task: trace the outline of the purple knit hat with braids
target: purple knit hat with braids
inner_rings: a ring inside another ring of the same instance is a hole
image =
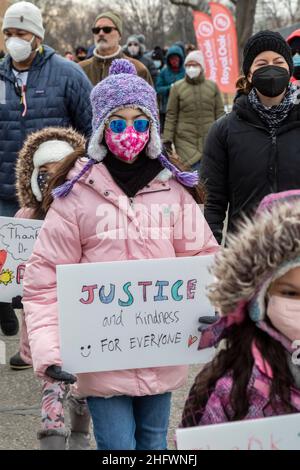
[[[115,59],[112,64],[109,71],[109,76],[94,87],[91,93],[91,102],[93,114],[93,122],[92,120],[93,131],[88,148],[88,155],[91,159],[83,169],[80,174],[62,186],[57,188],[53,192],[53,197],[59,197],[66,196],[70,191],[78,179],[90,168],[93,163],[101,162],[105,157],[107,153],[107,148],[104,142],[103,144],[105,125],[108,119],[117,111],[127,107],[140,109],[150,120],[150,140],[145,150],[148,157],[152,159],[158,158],[165,169],[161,173],[158,177],[161,181],[165,181],[173,175],[181,184],[191,187],[198,185],[198,172],[182,172],[169,161],[166,157],[162,155],[162,146],[160,136],[160,129],[157,104],[157,96],[155,90],[145,80],[138,76],[135,68],[133,64],[127,60],[123,59]]]
[[[134,65],[129,61],[122,59],[118,59],[113,61],[109,71],[109,76],[94,87],[91,93],[91,102],[93,114],[93,131],[88,148],[88,153],[90,157],[97,161],[102,161],[107,154],[107,150],[106,146],[102,144],[104,136],[104,130],[105,124],[112,114],[121,109],[127,107],[135,107],[141,109],[144,114],[150,119],[150,140],[145,151],[150,158],[157,158],[160,154],[162,150],[159,132],[159,123],[156,91],[145,80],[138,76]]]

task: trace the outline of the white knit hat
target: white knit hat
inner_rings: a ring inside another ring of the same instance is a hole
[[[10,6],[6,11],[3,19],[2,30],[3,31],[9,28],[15,28],[30,32],[42,39],[44,39],[45,30],[44,30],[42,17],[41,10],[30,2],[22,1]]]
[[[190,52],[187,56],[184,63],[185,67],[188,62],[193,61],[197,62],[203,69],[205,72],[205,65],[204,56],[202,52],[203,51],[197,50]]]
[[[68,142],[59,140],[50,140],[41,144],[33,155],[33,159],[34,169],[32,173],[31,181],[31,185],[32,191],[38,202],[42,201],[42,195],[38,185],[37,177],[38,179],[39,168],[44,165],[50,163],[59,162],[74,151],[74,149]]]

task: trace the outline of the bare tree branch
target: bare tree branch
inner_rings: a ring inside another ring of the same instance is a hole
[[[209,0],[170,0],[171,3],[175,5],[184,7],[191,8],[194,10],[204,11],[205,12],[209,10],[209,4],[208,6]]]

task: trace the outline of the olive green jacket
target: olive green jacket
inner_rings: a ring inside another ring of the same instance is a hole
[[[188,165],[192,165],[198,162],[202,157],[204,142],[211,126],[215,121],[224,114],[224,107],[221,95],[217,86],[214,82],[205,79],[203,74],[198,79],[191,79],[188,77],[178,81],[172,85],[169,98],[165,125],[163,137],[163,142],[172,142],[175,146],[176,152],[182,161]]]

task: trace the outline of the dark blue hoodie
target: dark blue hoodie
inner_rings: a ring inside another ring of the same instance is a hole
[[[170,89],[172,84],[181,79],[185,77],[184,59],[184,55],[181,46],[174,45],[169,48],[166,58],[167,63],[165,67],[161,71],[156,83],[156,90],[158,94],[161,98],[161,112],[165,114],[167,109],[167,105]],[[179,71],[175,73],[170,66],[169,59],[171,55],[176,55],[180,57],[180,67]]]

